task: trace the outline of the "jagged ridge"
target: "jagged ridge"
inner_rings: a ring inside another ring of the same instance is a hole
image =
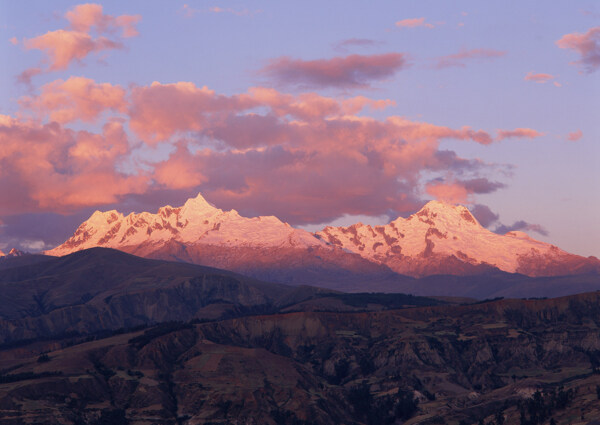
[[[59,256],[95,246],[109,247],[148,257],[192,262],[238,271],[257,277],[290,283],[324,284],[313,279],[326,279],[327,285],[336,280],[335,272],[342,271],[355,273],[367,270],[380,276],[394,272],[417,277],[438,274],[468,275],[481,273],[492,268],[534,276],[549,276],[600,271],[600,262],[592,257],[586,258],[567,253],[553,245],[538,241],[521,232],[510,232],[505,235],[498,235],[482,227],[467,208],[436,201],[429,202],[418,212],[405,219],[400,217],[384,226],[370,226],[359,223],[348,227],[328,227],[314,234],[295,228],[273,216],[248,218],[240,216],[235,210],[223,211],[210,204],[200,194],[177,208],[167,206],[160,208],[156,214],[145,212],[125,216],[117,211],[96,212],[63,244],[45,253]],[[306,270],[311,271],[310,277],[306,276]]]

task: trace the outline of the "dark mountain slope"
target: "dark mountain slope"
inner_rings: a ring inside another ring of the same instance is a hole
[[[294,287],[260,281],[227,271],[191,264],[145,259],[107,248],[93,248],[61,257],[56,257],[31,265],[11,268],[0,271],[0,343],[70,333],[86,334],[100,331],[174,320],[211,319],[261,313],[272,313],[284,308],[334,291],[305,286]],[[342,301],[341,310],[357,309]],[[428,304],[437,304],[435,300],[419,300]],[[389,308],[384,301],[380,308]]]

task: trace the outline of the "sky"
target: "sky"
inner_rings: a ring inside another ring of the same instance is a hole
[[[94,211],[116,209],[124,213],[156,210],[163,205],[177,206],[201,192],[208,201],[223,209],[235,209],[245,216],[274,215],[297,227],[315,231],[327,224],[381,224],[415,212],[431,199],[467,205],[483,225],[499,233],[517,229],[576,254],[600,256],[600,3],[594,0],[544,1],[355,1],[303,2],[141,1],[91,3],[0,0],[0,251],[14,247],[31,252],[52,248],[65,240]]]

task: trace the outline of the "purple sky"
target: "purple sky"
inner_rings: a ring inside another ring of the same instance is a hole
[[[576,254],[600,256],[600,119],[600,6],[594,0],[506,2],[456,1],[338,2],[106,2],[95,4],[59,1],[0,2],[0,191],[0,250],[16,247],[30,251],[50,248],[63,241],[94,209],[155,210],[163,204],[179,205],[201,191],[207,199],[223,209],[235,208],[245,215],[275,215],[294,225],[313,230],[327,223],[348,224],[358,220],[376,225],[412,213],[432,198],[467,204],[486,227],[502,233],[515,228]]]

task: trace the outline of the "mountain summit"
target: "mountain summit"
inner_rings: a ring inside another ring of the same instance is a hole
[[[125,216],[118,211],[96,212],[76,230],[73,237],[45,254],[60,256],[96,246],[114,248],[145,257],[183,261],[223,268],[265,279],[287,283],[328,284],[332,282],[347,282],[353,276],[368,287],[367,282],[398,274],[420,277],[436,274],[472,275],[495,269],[532,276],[551,276],[598,271],[600,267],[597,259],[580,257],[561,250],[553,245],[538,241],[521,232],[510,232],[501,236],[482,227],[466,207],[431,200],[418,212],[405,219],[401,217],[383,226],[356,224],[346,227],[328,227],[314,234],[295,228],[273,216],[246,218],[234,210],[224,211],[212,205],[199,194],[180,207],[163,206],[155,214],[144,212]]]
[[[251,218],[242,217],[234,210],[224,211],[215,207],[209,203],[200,194],[195,198],[189,199],[183,206],[175,208],[171,206],[160,207],[156,214],[144,212],[138,214],[132,213],[126,216],[115,210],[104,212],[97,211],[86,221],[80,225],[73,236],[60,246],[46,252],[46,254],[61,256],[79,250],[99,246],[120,249],[127,251],[150,245],[154,247],[170,242],[178,242],[184,244],[199,244],[235,247],[239,246],[256,247],[307,247],[325,244],[314,237],[311,233],[295,228],[273,216],[263,216]]]
[[[468,274],[483,270],[486,267],[494,267],[509,272],[537,276],[567,274],[594,269],[593,260],[567,253],[553,245],[535,240],[523,232],[509,232],[504,235],[500,235],[483,228],[466,207],[437,201],[430,201],[418,212],[405,219],[400,217],[384,226],[370,226],[359,223],[348,227],[327,227],[317,234],[320,238],[371,260],[388,265],[393,270],[399,273],[420,276],[435,274]]]

